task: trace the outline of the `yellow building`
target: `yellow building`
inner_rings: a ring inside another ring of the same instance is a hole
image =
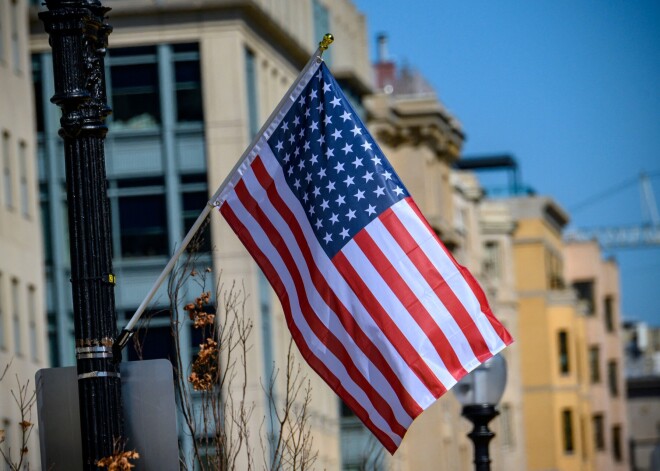
[[[564,258],[562,250],[562,228],[568,223],[568,217],[554,201],[545,197],[520,197],[504,200],[516,222],[513,244],[513,257],[518,298],[519,332],[516,344],[511,349],[517,349],[520,357],[523,398],[523,419],[526,444],[527,469],[531,471],[552,469],[565,471],[594,469],[593,450],[588,439],[591,435],[591,404],[586,376],[586,340],[584,316],[579,309],[575,293],[564,284]]]
[[[33,97],[29,56],[27,20],[28,6],[26,0],[0,0],[0,241],[0,374],[5,371],[0,387],[0,429],[5,430],[5,440],[0,446],[6,454],[11,447],[12,461],[17,464],[22,443],[19,410],[11,394],[12,389],[18,395],[17,379],[23,386],[29,381],[27,392],[34,390],[34,373],[49,364],[46,343],[42,249],[38,196],[36,150],[34,132]],[[39,468],[38,433],[34,429],[27,445],[30,465],[34,468]],[[28,419],[36,423],[36,406]]]

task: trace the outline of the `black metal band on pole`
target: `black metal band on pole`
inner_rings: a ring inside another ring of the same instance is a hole
[[[72,286],[82,443],[84,470],[94,470],[99,459],[112,455],[115,441],[122,439],[123,435],[119,365],[112,361],[112,346],[117,332],[112,267],[110,212],[106,186],[104,142],[107,131],[105,120],[110,111],[106,103],[104,61],[108,34],[113,30],[104,19],[109,8],[103,7],[98,0],[45,0],[48,10],[39,14],[48,34],[53,56],[55,95],[50,100],[62,109],[60,136],[64,139],[66,173]]]

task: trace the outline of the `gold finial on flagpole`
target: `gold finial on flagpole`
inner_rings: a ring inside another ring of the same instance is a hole
[[[323,36],[323,38],[319,44],[319,47],[321,50],[323,52],[328,49],[329,46],[333,43],[334,39],[333,35],[329,33],[328,33]]]

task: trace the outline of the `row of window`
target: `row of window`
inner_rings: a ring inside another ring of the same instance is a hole
[[[23,16],[20,9],[23,8],[20,4],[20,0],[11,0],[8,2],[0,2],[0,65],[11,63],[14,73],[19,74],[22,70],[23,45],[21,39],[21,33],[19,29],[21,25],[25,24]]]
[[[113,247],[115,258],[131,259],[143,257],[166,256],[171,254],[167,204],[165,186],[163,176],[131,179],[117,179],[108,181],[108,194],[113,220]],[[182,225],[185,232],[190,229],[208,201],[206,174],[181,175],[180,198]],[[48,207],[47,185],[42,184],[41,191],[43,223],[45,230],[44,246],[46,261],[49,265],[53,261],[52,230]],[[212,249],[208,230],[202,233],[194,247],[195,251],[207,252]]]
[[[574,453],[576,448],[575,443],[573,410],[569,408],[562,410],[561,415],[562,425],[563,447],[564,452],[568,454]],[[593,434],[593,444],[596,451],[606,451],[605,428],[605,422],[603,414],[599,413],[593,415],[591,419]],[[622,426],[618,424],[611,426],[611,449],[613,459],[617,462],[621,462],[623,458]],[[580,430],[583,441],[583,457],[586,457],[587,448],[584,439],[584,434],[586,426],[584,419],[580,420]]]
[[[557,337],[559,370],[562,375],[570,374],[571,368],[569,357],[569,335],[567,330],[560,330]],[[592,384],[601,383],[600,348],[598,345],[591,345],[588,350],[589,378]],[[616,397],[619,395],[619,381],[618,362],[613,359],[607,361],[607,369],[608,385],[611,396]]]
[[[146,130],[157,130],[170,119],[174,120],[172,124],[203,123],[203,112],[199,47],[197,43],[188,43],[163,46],[149,46],[109,49],[106,61],[106,89],[109,105],[113,111],[108,120],[111,131],[129,130],[133,131]],[[41,66],[38,56],[33,56],[33,75],[36,109],[37,132],[44,132],[43,86]],[[171,93],[173,100],[162,101],[162,93]],[[164,103],[168,106],[172,106],[173,110],[163,110]]]
[[[29,172],[28,167],[29,161],[26,141],[22,140],[14,140],[11,134],[8,130],[2,130],[1,135],[2,142],[0,150],[2,153],[1,157],[2,173],[1,187],[2,186],[1,196],[6,209],[12,211],[16,208],[17,200],[20,207],[21,214],[26,218],[30,218],[30,201]],[[17,186],[16,179],[18,179],[18,188],[19,194],[17,198],[16,193]]]
[[[36,362],[40,360],[37,333],[38,307],[36,288],[32,284],[24,285],[15,277],[8,277],[0,271],[0,351],[8,351],[9,347],[8,333],[12,334],[12,353],[20,357],[25,357],[26,353],[24,342],[24,327],[21,319],[27,318],[28,323],[27,328],[27,336],[30,359]]]

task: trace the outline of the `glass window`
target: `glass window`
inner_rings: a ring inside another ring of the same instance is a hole
[[[314,36],[315,39],[324,37],[323,35],[330,32],[329,15],[327,7],[318,0],[313,0],[313,14]],[[324,60],[330,67],[331,65],[331,50],[329,49],[324,52]],[[325,53],[330,53],[327,57]]]
[[[500,277],[500,250],[498,242],[494,241],[487,241],[484,246],[484,255],[483,268],[484,276],[491,277],[496,279]]]
[[[606,296],[604,299],[604,309],[605,323],[607,332],[614,332],[615,328],[614,313],[614,298],[611,296]]]
[[[40,186],[40,202],[41,212],[40,210],[43,235],[43,245],[45,261],[46,265],[52,265],[53,261],[51,217],[48,200],[48,189],[47,184],[43,183]]]
[[[134,337],[127,345],[127,357],[129,361],[156,359],[164,359],[175,360],[175,346],[173,341],[170,323],[169,310],[156,310],[154,311],[148,311],[143,314],[142,320],[148,323],[142,328],[138,328]],[[126,319],[130,319],[133,315],[135,310],[125,312]]]
[[[197,219],[207,203],[209,199],[206,191],[199,191],[195,192],[184,192],[182,196],[183,226],[186,233],[190,229]],[[186,249],[192,252],[211,252],[211,247],[210,228],[208,224],[209,217],[201,226],[196,235]]]
[[[618,366],[616,360],[609,360],[608,363],[608,382],[610,394],[614,397],[616,397],[619,395],[618,376]]]
[[[605,449],[604,426],[604,419],[602,414],[594,414],[593,417],[594,446],[596,450],[601,451]]]
[[[623,459],[623,451],[622,440],[621,425],[614,425],[612,428],[612,451],[613,457],[616,462],[621,462]]]
[[[60,361],[59,352],[59,341],[57,333],[57,318],[56,313],[51,311],[47,313],[48,333],[48,342],[50,358],[51,366],[56,367],[61,366],[62,362]]]
[[[2,136],[3,170],[4,194],[5,204],[8,209],[13,209],[13,193],[11,160],[10,141],[10,136],[9,132],[5,131]]]
[[[44,114],[42,73],[41,68],[41,54],[32,54],[32,65],[33,85],[35,112],[37,132],[42,133],[44,130]]]
[[[203,122],[203,111],[201,81],[201,77],[199,59],[196,60],[177,61],[174,63],[177,110],[177,120],[179,123],[190,122]]]
[[[167,231],[167,219],[165,197],[162,193],[153,195],[123,196],[118,198],[121,250],[121,256],[126,257],[141,257],[165,255],[169,254],[169,245]]]
[[[574,453],[574,438],[572,418],[572,409],[564,409],[562,412],[562,419],[563,441],[563,447],[565,453]]]
[[[22,69],[21,59],[22,57],[21,50],[19,26],[22,24],[19,17],[19,4],[18,0],[11,0],[10,4],[11,10],[11,41],[13,65],[16,73],[20,73]]]
[[[585,303],[586,314],[592,316],[595,314],[594,284],[593,280],[587,280],[583,281],[580,281],[573,283],[573,287],[575,290],[579,300]]]
[[[4,309],[5,309],[3,297],[4,294],[3,277],[2,273],[0,273],[0,349],[5,350],[6,346],[5,334],[4,325]]]
[[[505,403],[500,406],[501,416],[502,444],[506,447],[511,447],[515,446],[514,433],[513,414],[513,410],[510,404]]]
[[[568,374],[570,371],[570,367],[568,347],[568,335],[567,331],[563,330],[558,332],[558,339],[559,361],[560,372],[563,374]]]
[[[589,367],[590,379],[591,383],[599,383],[601,378],[600,373],[600,351],[599,346],[594,345],[589,347]]]
[[[38,319],[36,296],[36,290],[34,286],[30,285],[28,288],[28,306],[29,328],[29,337],[31,357],[33,361],[39,361],[37,334],[37,317]]]
[[[1,11],[2,7],[2,4],[0,4],[0,62],[4,62],[5,58],[5,54],[4,31],[5,25],[4,23],[5,21],[4,16]]]
[[[19,180],[20,186],[20,202],[22,215],[28,218],[30,215],[30,200],[28,178],[28,159],[27,146],[25,141],[20,141],[18,147]]]
[[[245,52],[246,68],[248,115],[248,128],[250,140],[259,130],[257,84],[257,75],[256,59],[254,53],[247,48]]]
[[[12,297],[12,313],[13,311],[12,320],[13,327],[14,347],[15,353],[20,356],[22,352],[21,330],[20,325],[20,302],[19,281],[14,278],[11,283]]]
[[[133,63],[112,65],[110,71],[110,81],[112,93],[112,125],[114,129],[148,129],[157,127],[161,122],[158,73],[157,63]],[[117,55],[116,50],[112,55]]]

